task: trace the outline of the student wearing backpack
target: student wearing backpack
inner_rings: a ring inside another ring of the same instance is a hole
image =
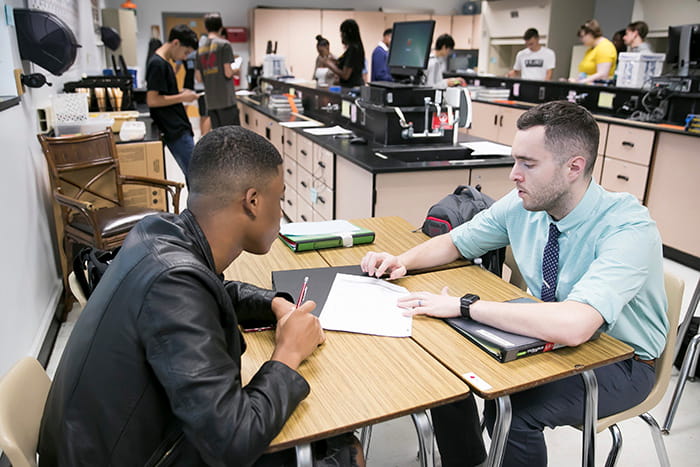
[[[546,303],[516,304],[485,301],[473,294],[457,297],[419,292],[398,300],[407,313],[441,317],[463,316],[509,331],[571,346],[585,342],[599,329],[635,348],[635,358],[596,369],[599,393],[599,417],[604,417],[633,407],[646,398],[655,381],[654,363],[664,348],[668,328],[660,235],[646,208],[628,193],[608,193],[591,178],[600,130],[588,110],[561,100],[540,105],[525,112],[517,122],[518,129],[511,149],[515,163],[510,175],[517,188],[466,223],[395,257],[387,253],[368,253],[361,262],[362,269],[377,278],[387,272],[392,280],[404,276],[407,270],[435,267],[463,257],[472,258],[510,243],[516,262],[531,291]],[[585,397],[582,378],[573,376],[512,395],[512,420],[505,453],[504,466],[544,466],[548,462],[543,427],[581,424]],[[480,464],[485,456],[474,402],[472,398],[431,411],[443,467]],[[486,400],[485,415],[488,431],[493,430],[495,404]]]

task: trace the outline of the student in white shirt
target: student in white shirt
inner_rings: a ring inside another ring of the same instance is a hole
[[[511,77],[533,80],[546,81],[551,80],[553,70],[556,64],[554,51],[540,44],[538,31],[534,28],[530,28],[525,33],[523,37],[525,42],[526,48],[517,53],[513,69],[507,75]]]
[[[428,66],[425,73],[425,85],[430,87],[439,88],[445,88],[449,86],[466,86],[465,80],[461,77],[443,78],[443,73],[447,71],[447,59],[454,49],[455,43],[453,38],[448,34],[443,34],[436,39],[434,54],[429,57]]]

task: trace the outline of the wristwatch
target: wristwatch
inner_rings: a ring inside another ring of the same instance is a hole
[[[481,298],[477,295],[469,293],[460,298],[460,312],[461,316],[466,318],[471,319],[470,310],[470,306]]]

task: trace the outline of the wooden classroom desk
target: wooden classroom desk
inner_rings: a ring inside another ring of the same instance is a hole
[[[411,413],[419,433],[421,459],[424,465],[432,465],[432,434],[425,409],[467,397],[470,389],[455,374],[436,360],[411,338],[392,338],[327,331],[327,341],[299,367],[298,371],[311,385],[311,394],[299,405],[270,446],[270,452],[296,446],[298,465],[311,465],[309,442]],[[223,273],[227,279],[240,280],[270,289],[272,270],[324,267],[328,265],[317,252],[294,253],[277,239],[268,254],[261,256],[244,253]],[[248,347],[242,358],[242,383],[246,385],[261,365],[271,357],[274,345],[274,330],[243,334]]]
[[[633,348],[605,334],[598,339],[574,348],[565,348],[505,363],[500,363],[452,329],[441,320],[427,317],[415,317],[413,323],[412,338],[447,367],[469,384],[476,394],[485,399],[496,399],[497,417],[487,465],[501,465],[510,422],[511,412],[509,395],[533,387],[576,374],[581,374],[587,389],[583,436],[583,465],[593,465],[595,429],[597,409],[597,385],[593,369],[629,358],[633,355]],[[461,296],[469,292],[478,294],[484,300],[504,301],[529,295],[479,266],[467,266],[410,275],[395,282],[411,291],[426,291],[439,294],[444,286],[448,286],[450,295]],[[396,255],[428,238],[421,233],[408,234],[402,226],[405,222],[398,218],[371,219],[353,220],[354,224],[373,229],[377,236],[374,244],[344,249],[320,250],[321,255],[333,266],[357,264],[367,251],[386,251]]]

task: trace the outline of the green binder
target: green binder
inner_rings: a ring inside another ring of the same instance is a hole
[[[279,237],[292,251],[299,252],[328,248],[343,247],[343,237],[338,234],[316,235],[284,235],[280,232]],[[373,242],[375,238],[375,232],[368,229],[360,228],[360,230],[351,232],[352,240],[352,245],[364,244],[368,244]]]

